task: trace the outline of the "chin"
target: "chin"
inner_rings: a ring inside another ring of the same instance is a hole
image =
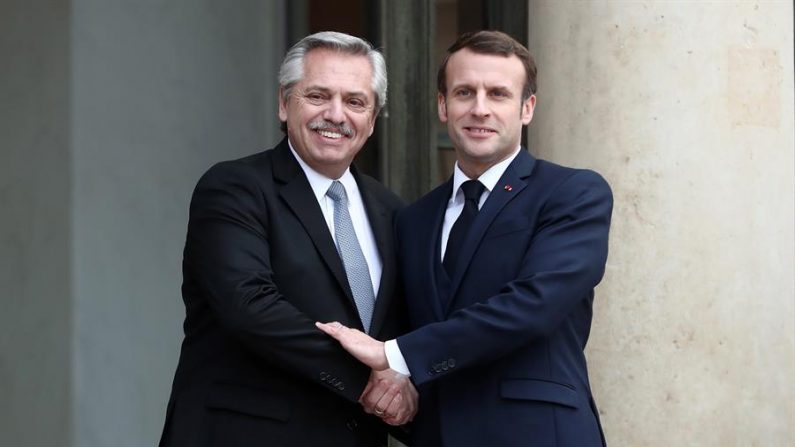
[[[491,147],[478,147],[474,145],[469,145],[469,147],[463,151],[466,156],[474,160],[486,160],[491,159],[495,157],[496,153]]]

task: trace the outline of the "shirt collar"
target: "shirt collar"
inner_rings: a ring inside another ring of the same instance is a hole
[[[477,178],[485,187],[487,192],[491,192],[507,168],[519,153],[521,146],[518,146],[513,154],[505,159],[487,169],[481,176]],[[467,177],[459,167],[457,161],[454,168],[453,181],[453,191],[450,200],[451,202],[455,200],[462,184],[469,180],[474,180]]]
[[[345,188],[348,196],[355,190],[359,189],[349,168],[347,168],[339,179],[332,179],[318,172],[311,167],[297,154],[288,138],[288,145],[293,155],[301,167],[309,183],[318,202],[323,200],[329,188],[334,180],[339,180]]]

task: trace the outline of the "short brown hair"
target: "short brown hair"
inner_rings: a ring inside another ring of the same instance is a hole
[[[464,33],[448,48],[445,58],[440,67],[437,76],[438,91],[445,97],[447,93],[446,86],[446,68],[451,55],[462,49],[466,48],[475,53],[493,55],[499,55],[507,57],[514,55],[521,61],[525,69],[526,77],[522,92],[522,101],[526,100],[536,92],[536,83],[537,71],[535,62],[526,47],[505,33],[498,31],[482,31]]]

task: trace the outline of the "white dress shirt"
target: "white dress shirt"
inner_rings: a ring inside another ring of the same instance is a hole
[[[348,207],[355,233],[364,256],[367,263],[374,292],[374,296],[378,297],[382,268],[382,264],[373,232],[366,214],[362,198],[357,183],[348,168],[339,179],[331,179],[319,173],[312,168],[297,154],[288,140],[291,152],[301,167],[311,187],[320,207],[331,235],[336,245],[336,238],[334,224],[334,201],[325,195],[334,180],[340,181],[345,188],[348,200]]]
[[[465,200],[461,185],[468,180],[474,180],[467,177],[461,170],[456,162],[453,175],[453,190],[447,204],[440,241],[440,250],[441,256],[440,261],[444,259],[449,235],[453,225],[463,210]],[[520,145],[512,155],[489,168],[477,179],[484,185],[485,189],[480,198],[477,209],[481,208],[505,171],[521,150]],[[384,348],[388,363],[390,368],[405,375],[411,374],[395,339],[386,341]]]

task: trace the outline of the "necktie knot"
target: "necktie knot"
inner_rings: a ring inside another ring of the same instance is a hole
[[[485,189],[485,187],[482,183],[477,180],[468,180],[461,185],[461,188],[464,194],[465,201],[474,201],[475,205],[479,203],[480,197]]]
[[[338,180],[333,181],[326,194],[328,196],[335,202],[345,205],[347,204],[347,196],[346,191],[343,184]]]

